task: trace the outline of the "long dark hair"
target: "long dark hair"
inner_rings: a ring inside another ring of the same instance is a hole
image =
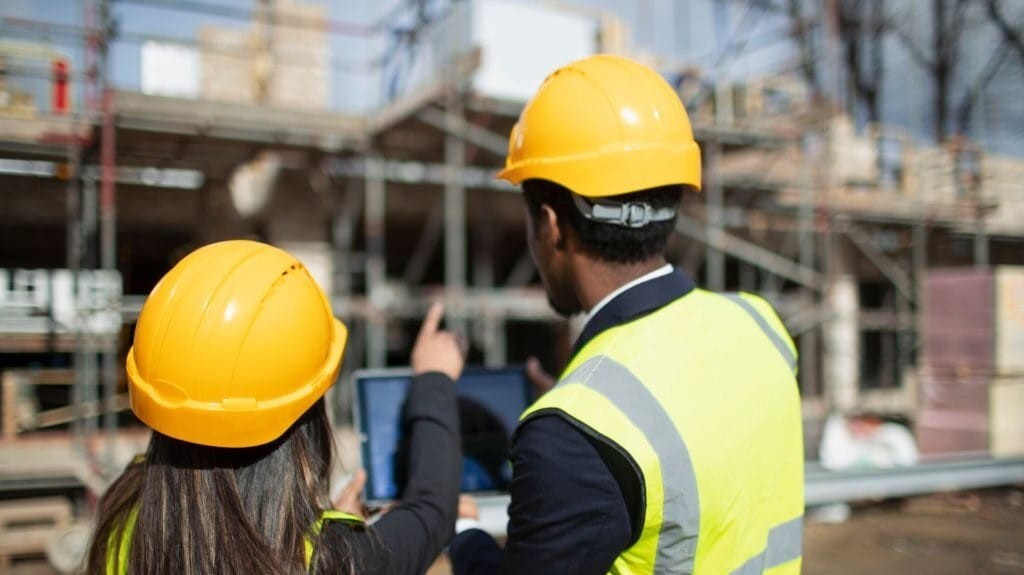
[[[207,574],[282,574],[306,572],[304,550],[305,537],[314,543],[314,556],[309,572],[354,573],[354,559],[341,529],[325,529],[321,535],[313,536],[310,530],[324,508],[330,508],[329,481],[334,446],[324,404],[322,398],[273,443],[249,448],[231,449],[202,446],[174,439],[154,431],[144,460],[131,464],[100,500],[97,526],[87,561],[88,573],[105,573],[109,554],[116,558],[124,526],[133,508],[138,513],[128,555],[128,573]]]

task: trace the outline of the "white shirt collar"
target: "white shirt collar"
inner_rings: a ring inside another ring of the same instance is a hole
[[[673,271],[673,267],[670,263],[665,265],[657,269],[635,279],[621,286],[606,296],[593,307],[586,315],[583,323],[583,327],[604,307],[617,296],[630,289],[642,283],[667,275]]]

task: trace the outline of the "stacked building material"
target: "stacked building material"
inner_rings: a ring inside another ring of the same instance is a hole
[[[330,49],[328,39],[326,6],[301,3],[295,0],[274,0],[265,11],[257,12],[258,18],[244,29],[204,26],[199,31],[201,62],[200,94],[203,98],[228,102],[264,104],[289,109],[326,110],[329,106]]]
[[[990,393],[991,428],[991,450],[994,457],[1011,457],[1024,456],[1024,267],[1000,268],[996,276],[996,289],[999,296],[996,303],[995,350],[995,375]]]
[[[327,6],[302,3],[292,0],[277,0],[272,3],[272,15],[269,33],[269,51],[272,64],[264,97],[264,103],[273,106],[293,109],[322,110],[329,108],[329,93],[330,53],[327,30]],[[272,24],[283,20],[288,23]]]
[[[919,409],[917,416],[917,438],[922,453],[933,455],[973,452],[987,452],[998,457],[1024,455],[1024,344],[1024,268],[1003,267],[990,270],[960,268],[931,271],[924,282],[922,366]]]
[[[202,98],[219,101],[242,103],[253,103],[257,100],[258,88],[255,78],[255,70],[259,61],[257,37],[252,29],[235,29],[211,26],[204,26],[199,29],[200,59],[201,63],[200,94]]]

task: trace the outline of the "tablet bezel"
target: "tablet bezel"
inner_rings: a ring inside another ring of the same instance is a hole
[[[398,368],[369,368],[356,370],[352,376],[352,410],[353,424],[358,434],[360,463],[367,475],[366,488],[364,488],[363,499],[368,506],[383,506],[394,502],[394,500],[369,497],[369,491],[373,483],[373,471],[366,464],[369,446],[369,437],[364,425],[362,413],[362,395],[361,382],[374,379],[403,377],[411,379],[413,375],[411,368],[396,367]],[[534,400],[534,394],[524,365],[514,364],[498,368],[489,368],[482,366],[473,366],[465,368],[462,375],[473,374],[497,374],[512,373],[521,375],[525,410]],[[459,491],[479,497],[507,495],[507,491],[500,490]]]

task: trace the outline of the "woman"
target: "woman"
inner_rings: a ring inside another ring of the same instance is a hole
[[[454,335],[438,330],[443,310],[436,304],[428,313],[411,357],[415,376],[403,416],[412,436],[409,480],[402,501],[371,528],[357,516],[332,510],[329,487],[333,445],[323,395],[336,379],[348,332],[332,315],[330,304],[299,261],[282,250],[252,241],[229,241],[202,247],[181,260],[156,286],[143,307],[126,365],[133,412],[154,431],[147,452],[125,470],[101,499],[97,527],[87,561],[88,573],[260,574],[309,573],[422,573],[450,539],[455,521],[461,463],[454,386],[464,362]]]

